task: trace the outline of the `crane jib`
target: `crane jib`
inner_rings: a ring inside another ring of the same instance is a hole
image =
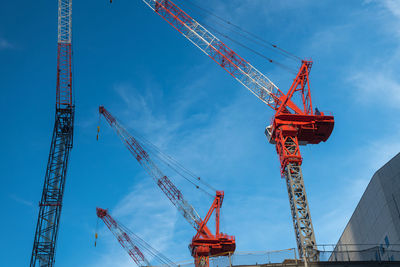
[[[102,106],[100,106],[99,109],[100,114],[104,116],[111,127],[114,129],[121,140],[134,157],[156,183],[163,192],[189,223],[197,230],[202,219],[200,217],[193,207],[185,200],[181,192],[157,166],[152,160],[151,158],[138,141],[121,125],[117,119]]]
[[[242,58],[196,21],[178,7],[172,1],[162,0],[143,0],[148,6],[158,14],[196,46],[223,68],[262,101],[274,109],[277,105],[277,101],[283,96],[282,92],[275,84],[248,62]]]

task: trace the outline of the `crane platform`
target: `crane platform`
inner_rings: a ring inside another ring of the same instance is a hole
[[[284,125],[291,125],[294,131],[293,134],[297,134],[299,145],[316,144],[327,141],[333,130],[334,126],[334,117],[331,115],[326,115],[321,112],[320,115],[289,114],[280,114],[275,117],[274,124],[266,127],[265,134],[270,144],[276,144],[276,138],[274,129],[275,129]]]

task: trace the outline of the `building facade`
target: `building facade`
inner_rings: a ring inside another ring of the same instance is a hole
[[[389,261],[400,260],[400,152],[376,172],[373,176],[340,238],[330,259],[331,260],[387,260]]]

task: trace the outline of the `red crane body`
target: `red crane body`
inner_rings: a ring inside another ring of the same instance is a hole
[[[299,256],[307,260],[315,261],[319,259],[311,217],[309,210],[301,169],[302,159],[298,145],[317,144],[328,139],[332,132],[334,125],[334,117],[320,112],[316,109],[314,114],[312,105],[309,81],[309,73],[312,65],[312,61],[303,60],[299,72],[286,95],[263,74],[236,53],[170,0],[141,0],[203,52],[207,55],[261,100],[275,111],[272,125],[268,126],[265,132],[270,143],[275,144],[281,165],[281,175],[286,181],[289,199]],[[293,96],[301,99],[301,105],[295,105]]]
[[[209,256],[224,255],[234,252],[236,247],[234,236],[230,236],[219,231],[220,208],[221,208],[224,196],[224,191],[217,191],[216,196],[209,210],[204,219],[199,226],[196,234],[193,238],[191,243],[189,247],[191,251],[191,255],[195,258],[195,266],[209,266]],[[215,236],[210,232],[207,227],[207,223],[211,216],[215,210],[216,227]]]
[[[313,112],[309,82],[309,73],[312,65],[312,61],[303,61],[299,71],[287,94],[283,98],[281,105],[279,105],[274,116],[272,125],[267,128],[265,132],[271,144],[276,144],[276,148],[281,164],[281,173],[283,178],[285,175],[285,170],[289,162],[298,162],[301,166],[302,160],[299,149],[299,145],[316,144],[326,141],[332,133],[334,125],[334,117],[330,115],[326,115],[322,112]],[[303,105],[301,112],[291,113],[285,104],[293,97],[295,92],[300,92]],[[289,141],[293,145],[286,145]]]
[[[99,113],[104,116],[107,121],[116,132],[124,144],[136,159],[143,167],[178,210],[195,229],[197,232],[189,246],[192,255],[195,259],[196,266],[208,266],[209,260],[209,256],[221,255],[235,252],[236,245],[234,237],[220,232],[220,225],[219,221],[220,215],[220,210],[224,196],[224,191],[217,191],[215,198],[204,220],[203,221],[194,209],[184,198],[181,192],[161,170],[157,166],[152,160],[148,154],[137,140],[131,135],[127,131],[117,120],[117,119],[102,106],[99,106]],[[215,210],[216,223],[215,221],[216,229],[214,235],[206,225],[214,212]]]

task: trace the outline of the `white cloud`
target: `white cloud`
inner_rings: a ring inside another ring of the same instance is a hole
[[[31,201],[28,201],[24,199],[13,194],[9,195],[9,197],[18,203],[26,206],[31,208],[35,206],[34,205]]]
[[[168,242],[172,239],[173,230],[175,226],[177,211],[175,207],[171,204],[163,193],[155,186],[155,182],[146,175],[146,176],[142,178],[146,180],[137,186],[117,204],[112,213],[118,218],[120,218],[127,222],[125,225],[138,235],[155,248],[160,251],[166,250]]]
[[[392,14],[400,19],[400,1],[396,0],[384,0],[383,3],[383,4]]]
[[[120,96],[125,104],[114,111],[118,118],[120,118],[127,127],[135,129],[162,149],[177,135],[183,125],[188,122],[192,121],[203,122],[207,120],[207,112],[189,112],[206,96],[203,89],[210,79],[206,73],[202,79],[191,80],[190,84],[183,86],[182,91],[179,98],[172,101],[166,101],[163,92],[164,89],[154,80],[148,80],[144,88],[137,88],[129,83],[116,83],[113,88]],[[204,66],[196,66],[194,72],[196,72],[196,68],[200,68],[205,74]],[[113,110],[109,111],[114,114]],[[163,106],[159,106],[161,102]],[[167,89],[172,90],[173,88]]]
[[[367,170],[360,170],[360,166],[364,166],[361,162],[353,159],[357,169],[355,170],[346,170],[346,176],[351,179],[345,179],[346,183],[338,188],[331,190],[329,200],[323,200],[326,205],[322,208],[319,206],[320,214],[316,214],[315,218],[314,225],[318,226],[317,231],[317,244],[334,245],[341,235],[354,210],[366,188],[372,176]]]
[[[360,102],[358,103],[371,104],[380,108],[399,108],[400,94],[400,80],[397,75],[400,58],[400,46],[395,40],[400,40],[400,1],[392,0],[386,0],[382,1],[367,1],[364,3],[374,5],[373,12],[380,18],[377,22],[377,28],[387,33],[389,37],[384,40],[375,40],[377,44],[382,41],[394,41],[392,46],[388,45],[385,46],[386,53],[382,54],[377,48],[371,45],[368,47],[375,56],[371,57],[367,62],[353,62],[347,79],[356,89],[354,98]],[[370,10],[366,10],[367,14],[371,15]]]
[[[379,24],[382,26],[381,31],[387,31],[393,34],[394,33],[397,38],[400,38],[400,2],[397,0],[364,0],[364,5],[368,5],[372,7],[370,10],[369,18],[371,19],[380,18]]]
[[[7,40],[1,37],[0,38],[0,50],[3,50],[10,49],[14,48],[14,45],[13,45]]]
[[[356,99],[362,103],[377,105],[377,106],[388,105],[392,108],[400,108],[399,104],[400,100],[400,82],[388,70],[387,72],[383,70],[379,71],[375,70],[365,70],[363,71],[355,72],[348,80],[352,83],[357,90],[355,99]]]
[[[394,126],[392,132],[383,137],[373,141],[369,143],[365,151],[362,152],[363,156],[368,155],[365,160],[366,160],[365,165],[373,172],[377,170],[390,160],[392,158],[400,152],[400,138],[399,140],[400,133],[400,129]]]
[[[157,94],[161,94],[161,90],[154,86],[153,90],[146,90],[142,93],[129,83],[119,83],[114,86],[115,91],[118,93],[126,105],[123,109],[122,114],[120,112],[116,111],[115,114],[121,114],[118,118],[122,116],[129,119],[124,120],[125,125],[132,128],[137,129],[139,124],[142,133],[151,133],[160,129],[165,129],[167,124],[167,119],[164,114],[157,116],[154,112],[156,109],[154,98],[162,98],[162,95],[158,96],[159,97],[153,95]],[[144,121],[147,123],[140,123]],[[110,112],[114,113],[112,110]],[[171,127],[166,128],[168,129]]]
[[[124,196],[114,208],[109,209],[111,216],[120,223],[144,240],[154,248],[162,253],[167,250],[172,242],[173,234],[175,226],[177,210],[168,201],[154,185],[154,182],[146,176],[143,182],[135,186],[128,194]],[[93,262],[90,266],[114,266],[118,267],[134,265],[133,261],[124,250],[106,226],[103,225],[99,231],[98,249],[102,249],[107,251],[107,253],[102,253],[100,257]],[[146,251],[142,251],[148,260],[152,260]]]
[[[342,155],[341,159],[335,163],[338,168],[345,171],[339,173],[343,176],[337,178],[339,182],[336,188],[330,189],[330,197],[324,200],[324,208],[318,207],[320,214],[315,222],[318,227],[318,237],[319,244],[336,243],[347,224],[370,181],[375,172],[377,171],[392,158],[400,152],[400,141],[398,137],[400,134],[400,127],[394,127],[392,132],[367,142],[347,155]]]

